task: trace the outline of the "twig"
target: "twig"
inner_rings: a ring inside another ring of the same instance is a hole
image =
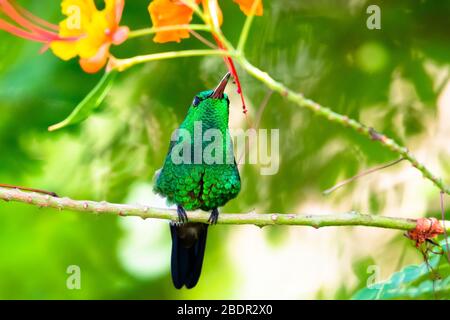
[[[261,0],[256,0],[258,1],[254,1],[250,11],[250,13],[247,17],[243,27],[241,33],[238,44],[237,49],[238,52],[243,53],[245,49],[245,45],[247,41],[250,29],[251,26],[253,21],[256,10]]]
[[[324,195],[328,195],[347,184],[352,182],[362,177],[375,172],[392,166],[406,159],[402,158],[401,158],[387,164],[375,167],[368,170],[360,173],[335,185],[335,186],[324,191],[323,192]]]
[[[222,50],[207,50],[199,49],[197,50],[190,50],[174,51],[158,53],[137,56],[130,58],[124,59],[120,59],[114,58],[111,62],[111,69],[117,70],[121,72],[136,65],[148,62],[168,59],[172,59],[185,57],[206,56],[230,56],[232,53]]]
[[[158,32],[172,31],[177,30],[193,30],[206,31],[210,31],[210,27],[208,25],[200,24],[185,24],[183,25],[173,25],[169,26],[157,27],[147,28],[130,31],[127,39],[131,39],[142,36],[154,34]]]
[[[416,228],[416,220],[412,219],[389,217],[374,215],[366,215],[355,212],[349,212],[337,214],[317,215],[293,214],[268,213],[260,214],[253,212],[247,213],[221,213],[219,217],[218,224],[238,225],[256,225],[261,227],[271,225],[286,225],[309,226],[316,228],[331,226],[363,226],[403,230],[410,230]],[[84,200],[74,200],[66,197],[60,198],[34,193],[29,193],[13,189],[0,188],[0,200],[19,202],[40,207],[54,208],[55,209],[97,214],[108,214],[122,216],[131,216],[140,217],[144,219],[150,218],[171,220],[176,221],[178,216],[175,209],[166,209],[140,205],[115,204],[103,201],[99,202]],[[210,213],[199,211],[188,212],[188,217],[190,221],[207,223]]]
[[[18,186],[7,184],[3,184],[3,182],[0,186],[1,188],[16,189],[32,192],[44,194],[49,195],[54,197],[58,197],[58,195],[54,192],[33,188]]]
[[[191,30],[189,30],[189,34],[190,33],[201,42],[207,46],[212,49],[218,49],[218,47],[201,35],[195,31]]]
[[[273,94],[273,90],[269,90],[265,95],[261,103],[256,116],[255,126],[255,130],[258,130],[259,128],[262,117],[263,114],[267,106],[269,101]]]

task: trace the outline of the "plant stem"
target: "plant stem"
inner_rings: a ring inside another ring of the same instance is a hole
[[[177,30],[193,30],[206,31],[210,31],[210,27],[208,25],[200,24],[185,24],[183,25],[177,25],[158,27],[147,28],[130,31],[128,35],[128,39],[131,39],[143,36],[154,34],[158,32],[170,31]]]
[[[247,213],[221,213],[219,216],[218,224],[238,225],[255,225],[260,226],[275,225],[310,226],[316,228],[331,226],[362,226],[403,230],[410,230],[416,228],[416,220],[413,219],[366,215],[355,212],[349,212],[337,214],[317,215],[293,214],[268,213],[260,214],[253,212]],[[171,220],[176,221],[178,216],[175,209],[165,209],[139,205],[116,204],[103,201],[101,202],[82,200],[77,201],[66,197],[61,198],[35,193],[30,193],[15,189],[0,188],[0,199],[7,201],[11,201],[29,204],[34,206],[96,214],[106,214],[124,216],[131,216],[140,217],[144,219],[150,218]],[[188,212],[189,221],[207,223],[210,213],[198,211]],[[450,225],[448,220],[445,225]],[[450,231],[449,227],[446,231]]]
[[[245,49],[245,45],[248,38],[249,32],[253,21],[257,6],[258,6],[261,0],[256,0],[258,1],[254,1],[253,5],[252,5],[250,13],[247,17],[241,32],[237,48],[238,53],[243,53]]]
[[[387,164],[375,167],[363,172],[359,173],[356,175],[350,178],[340,182],[334,186],[322,192],[323,195],[328,195],[340,188],[360,178],[370,174],[384,169],[395,165],[404,160],[404,158],[400,158]]]

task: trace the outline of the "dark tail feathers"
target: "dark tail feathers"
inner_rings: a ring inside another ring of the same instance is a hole
[[[198,282],[201,272],[205,249],[206,243],[208,225],[201,223],[185,223],[181,225],[171,224],[170,226],[172,241],[171,266],[171,271],[173,283],[176,288],[179,289],[184,285],[189,289],[194,287]]]

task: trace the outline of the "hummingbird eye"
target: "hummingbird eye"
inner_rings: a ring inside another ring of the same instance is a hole
[[[195,107],[199,106],[198,105],[201,101],[201,99],[197,96],[195,96],[193,100],[192,105]]]

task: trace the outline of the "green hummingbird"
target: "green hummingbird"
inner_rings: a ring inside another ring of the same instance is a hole
[[[186,117],[172,138],[163,167],[156,175],[155,192],[167,198],[168,204],[176,204],[179,222],[170,224],[172,242],[171,263],[171,273],[174,286],[179,289],[185,286],[190,289],[196,285],[200,277],[206,243],[208,224],[188,222],[186,210],[197,210],[212,211],[208,222],[213,225],[217,222],[219,214],[218,208],[237,196],[241,187],[241,180],[234,156],[233,147],[228,127],[230,102],[224,91],[231,74],[227,73],[214,90],[202,91],[195,96],[190,106]],[[208,132],[214,134],[214,143],[205,138]]]

